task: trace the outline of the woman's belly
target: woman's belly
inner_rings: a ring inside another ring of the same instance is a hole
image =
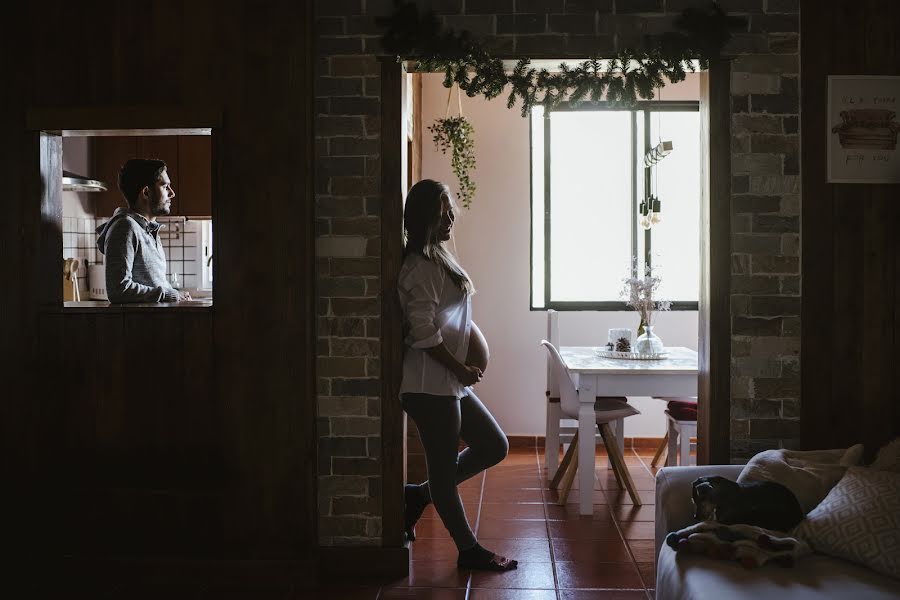
[[[471,329],[466,359],[466,364],[478,367],[483,371],[486,371],[489,358],[489,348],[486,339],[481,331],[473,321]]]

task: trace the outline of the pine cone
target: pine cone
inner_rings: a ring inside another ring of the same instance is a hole
[[[621,352],[631,352],[631,344],[628,338],[624,337],[620,337],[616,342],[616,351]]]

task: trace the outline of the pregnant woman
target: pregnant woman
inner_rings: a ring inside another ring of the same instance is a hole
[[[454,221],[453,203],[447,185],[431,180],[423,180],[414,185],[407,196],[404,217],[406,239],[403,264],[397,282],[406,335],[401,390],[401,404],[418,428],[425,452],[429,480],[419,485],[407,485],[405,489],[405,527],[409,541],[415,540],[414,525],[431,501],[458,548],[458,568],[503,571],[517,568],[517,561],[497,555],[479,545],[468,523],[457,490],[458,484],[503,460],[509,451],[507,438],[490,413],[470,387],[480,381],[487,366],[488,352],[486,341],[471,316],[472,281],[444,244],[451,238]],[[460,437],[468,447],[456,454]]]

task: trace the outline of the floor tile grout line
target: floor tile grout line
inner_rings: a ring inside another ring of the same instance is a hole
[[[643,457],[636,453],[632,447],[632,452],[637,456],[641,464],[648,473],[654,480],[655,482],[655,476],[645,462]]]
[[[535,455],[537,466],[539,480],[541,484],[542,509],[544,514],[550,558],[555,593],[557,600],[561,600],[559,584],[556,569],[556,561],[553,546],[550,528],[549,512],[547,506],[547,489],[545,489],[545,478],[541,467],[539,446],[535,445]]]
[[[623,534],[623,539],[634,564],[642,583],[644,584],[645,594],[649,595],[649,587],[639,566],[629,543],[627,539],[625,539]],[[649,472],[649,470],[641,457],[631,447],[631,452],[638,458],[640,463],[643,468]],[[618,520],[614,515],[614,519],[618,526]],[[650,473],[651,477],[655,478],[652,473]],[[655,524],[655,517],[654,522]]]

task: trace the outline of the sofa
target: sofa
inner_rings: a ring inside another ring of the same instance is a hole
[[[731,600],[770,598],[779,600],[798,599],[847,598],[857,600],[895,600],[900,597],[900,581],[847,561],[815,553],[801,559],[791,568],[769,565],[756,569],[746,569],[738,563],[693,555],[679,555],[664,543],[666,535],[693,523],[692,483],[699,477],[719,475],[735,481],[743,468],[739,464],[690,467],[666,467],[657,472],[655,534],[657,563],[656,600],[686,600],[720,598]]]

